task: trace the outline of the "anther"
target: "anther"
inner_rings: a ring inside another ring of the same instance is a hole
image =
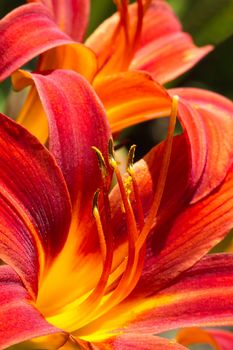
[[[174,134],[178,109],[179,96],[175,95],[172,99],[172,103],[170,115],[169,122],[168,130],[166,139],[164,143],[164,153],[162,162],[159,176],[154,197],[151,208],[148,215],[146,222],[143,228],[139,237],[138,241],[136,242],[137,250],[141,249],[141,248],[145,241],[149,233],[154,221],[156,221],[157,214],[160,206],[165,187],[168,171],[170,160],[171,153],[172,149],[172,145]]]
[[[135,155],[136,145],[132,145],[130,148],[129,152],[128,153],[127,165],[127,169],[126,169],[129,175],[132,175],[133,169],[133,164]]]
[[[117,163],[115,159],[114,143],[112,138],[110,138],[108,144],[108,150],[109,162],[110,166],[114,169],[117,165]]]
[[[93,146],[92,147],[92,148],[95,152],[97,156],[99,167],[101,171],[103,177],[106,177],[108,173],[106,164],[102,153],[97,147]]]
[[[99,188],[95,193],[93,199],[92,211],[96,222],[97,232],[98,230],[99,241],[101,253],[103,260],[104,261],[105,261],[107,249],[106,246],[106,242],[102,224],[100,215],[98,207],[98,199],[100,191]]]

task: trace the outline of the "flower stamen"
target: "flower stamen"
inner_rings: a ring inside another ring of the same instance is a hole
[[[95,193],[93,199],[93,210],[92,208],[94,218],[95,218],[97,230],[98,231],[100,248],[103,260],[103,262],[105,262],[106,256],[106,252],[107,250],[105,237],[101,220],[100,215],[98,208],[98,199],[100,191],[99,188]]]
[[[140,259],[140,254],[136,253],[135,248],[135,244],[138,237],[138,231],[136,222],[133,210],[119,170],[117,162],[115,158],[113,139],[110,139],[108,147],[109,153],[109,164],[113,169],[115,173],[120,191],[126,217],[127,228],[128,238],[128,254],[125,261],[126,264],[122,270],[118,277],[122,275],[117,286],[116,287],[102,306],[101,305],[97,311],[98,315],[105,312],[125,298],[129,294],[131,281],[134,281],[134,276],[138,274],[137,266],[139,261],[143,262],[143,259]]]
[[[178,106],[179,96],[174,96],[172,101],[172,105],[167,136],[164,145],[164,152],[162,164],[154,196],[153,202],[145,223],[140,231],[139,237],[137,239],[135,244],[136,250],[136,256],[145,249],[145,243],[153,225],[156,224],[156,218],[161,201],[165,186],[168,170],[169,165],[172,146],[173,137],[175,129]],[[112,274],[110,279],[111,283],[119,277],[127,264],[124,260]],[[128,166],[131,174],[133,174],[131,166]],[[138,199],[140,199],[139,193],[137,193]],[[141,203],[138,200],[137,203]],[[137,188],[135,192],[137,192]]]
[[[178,96],[174,96],[172,100],[172,104],[167,135],[164,145],[164,150],[161,168],[152,204],[145,223],[144,222],[144,215],[133,167],[133,162],[135,150],[135,146],[131,147],[128,157],[127,171],[133,183],[134,196],[137,203],[137,208],[139,219],[139,231],[130,200],[130,196],[127,192],[115,158],[113,139],[110,139],[108,147],[109,157],[109,164],[114,170],[117,180],[125,212],[127,229],[128,249],[128,254],[118,267],[111,273],[113,253],[113,244],[111,247],[111,251],[109,254],[108,242],[104,248],[103,237],[107,237],[104,234],[97,203],[99,194],[94,196],[94,208],[93,212],[95,216],[99,232],[100,242],[102,239],[102,254],[106,253],[106,257],[101,277],[96,287],[83,304],[88,307],[88,312],[85,306],[86,315],[88,313],[88,317],[84,316],[82,320],[82,327],[88,324],[89,320],[93,320],[99,317],[123,300],[129,295],[136,285],[140,277],[143,268],[146,245],[146,240],[154,224],[156,224],[156,220],[163,195],[167,177],[176,122],[176,118],[178,109]],[[104,294],[106,298],[100,303]],[[102,157],[100,157],[102,167]]]
[[[129,23],[128,6],[128,1],[126,0],[115,0],[116,5],[120,16],[120,21],[124,29],[125,38],[126,42],[126,45],[129,44]]]
[[[137,214],[138,214],[139,226],[139,227],[141,231],[144,225],[144,215],[141,200],[137,183],[135,176],[135,173],[133,168],[133,164],[135,153],[136,145],[132,145],[130,148],[128,155],[127,168],[128,169],[126,169],[132,180],[134,194],[135,198]]]
[[[99,238],[99,243],[102,257],[103,261],[103,267],[101,275],[98,283],[88,296],[79,306],[77,310],[80,316],[80,322],[78,327],[81,327],[88,322],[98,307],[104,294],[106,290],[109,277],[112,268],[113,254],[114,249],[113,242],[113,235],[111,227],[111,213],[109,200],[108,195],[108,190],[109,192],[107,177],[108,179],[108,174],[107,167],[102,153],[97,147],[92,147],[95,152],[97,156],[98,161],[102,176],[102,188],[97,190],[94,195],[93,200],[92,212],[96,222],[96,225]],[[102,210],[99,210],[99,196],[102,195]],[[102,211],[105,214],[102,221],[101,215]]]
[[[153,202],[146,221],[142,231],[136,243],[137,250],[140,250],[144,243],[150,231],[153,224],[156,219],[159,208],[162,198],[164,190],[169,166],[172,147],[173,138],[175,129],[178,106],[179,96],[174,96],[172,100],[172,105],[167,136],[164,145],[164,153],[163,157],[162,164],[156,189],[154,196]]]
[[[143,0],[137,0],[137,22],[134,36],[132,46],[132,54],[133,56],[139,44],[139,42],[141,34],[143,23],[144,11],[144,7],[142,1]]]
[[[132,208],[121,176],[118,166],[117,162],[115,159],[114,148],[112,138],[111,140],[110,138],[108,150],[109,148],[109,163],[110,165],[113,169],[115,173],[119,187],[124,207],[126,215],[127,225],[129,237],[129,246],[132,246],[132,242],[137,238],[138,234],[138,232],[136,222]],[[134,249],[134,246],[131,248]]]
[[[92,148],[95,152],[98,160],[99,167],[101,171],[102,176],[103,180],[108,174],[107,168],[103,155],[99,149],[97,147],[93,146],[92,147]]]

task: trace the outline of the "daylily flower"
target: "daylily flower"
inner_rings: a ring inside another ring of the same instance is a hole
[[[196,47],[188,34],[183,32],[179,21],[168,4],[161,0],[145,1],[137,0],[135,4],[129,5],[127,0],[116,0],[118,12],[104,22],[85,42],[86,46],[91,48],[97,56],[97,68],[94,55],[77,42],[83,39],[88,21],[89,9],[90,5],[88,0],[71,0],[64,2],[45,0],[28,0],[30,4],[22,6],[13,11],[1,21],[2,36],[1,41],[1,49],[5,51],[1,68],[1,80],[18,68],[37,55],[44,53],[39,64],[40,70],[44,69],[67,68],[76,70],[80,72],[80,68],[86,71],[89,78],[93,77],[93,69],[96,69],[95,75],[107,75],[126,70],[143,70],[152,74],[155,79],[161,83],[168,82],[189,69],[212,49],[211,45],[201,48]],[[85,68],[80,66],[80,58],[85,64]]]
[[[233,198],[232,194],[233,176],[233,108],[230,102],[211,94],[215,108],[213,114],[207,102],[197,110],[190,95],[170,98],[170,121],[166,140],[148,153],[144,159],[133,165],[134,146],[130,150],[126,175],[122,179],[115,158],[109,125],[103,108],[94,91],[84,79],[76,73],[69,70],[56,70],[45,74],[29,74],[21,79],[35,86],[48,119],[49,129],[49,151],[25,129],[3,115],[0,116],[0,145],[1,157],[0,178],[1,218],[0,257],[7,265],[0,266],[0,305],[0,347],[4,348],[22,342],[24,349],[43,348],[80,349],[186,349],[181,345],[153,335],[160,332],[178,327],[228,325],[233,323],[233,256],[229,254],[206,255],[209,250],[224,237],[232,226],[233,218]],[[180,120],[184,128],[183,134],[173,137],[177,108]],[[109,193],[112,171],[117,176],[118,185]]]
[[[158,84],[153,81],[151,76],[158,82],[163,84],[175,78],[189,69],[211,50],[211,45],[200,48],[195,46],[190,36],[182,31],[181,25],[168,4],[162,0],[144,1],[139,0],[134,4],[128,5],[127,1],[116,1],[118,12],[103,23],[85,42],[85,46],[76,42],[83,39],[88,20],[89,6],[89,1],[79,0],[60,1],[38,0],[18,8],[1,20],[0,25],[1,34],[0,45],[0,52],[3,52],[0,68],[0,80],[2,80],[33,58],[40,55],[37,71],[51,70],[59,68],[71,69],[78,72],[91,81],[107,112],[112,132],[117,132],[126,127],[142,121],[166,115],[169,110],[160,97]],[[47,137],[40,134],[46,134],[39,111],[31,121],[31,113],[36,102],[36,91],[32,89],[18,118],[18,122],[24,126],[43,141]],[[157,100],[153,97],[158,94]]]

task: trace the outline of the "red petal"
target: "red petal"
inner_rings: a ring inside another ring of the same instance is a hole
[[[181,101],[179,111],[179,115],[182,123],[187,132],[192,153],[192,161],[193,167],[192,172],[193,182],[199,181],[198,188],[192,202],[199,200],[210,192],[221,183],[233,161],[233,103],[229,100],[217,94],[205,90],[190,88],[179,89],[174,89],[170,91],[172,95],[177,94],[181,97]]]
[[[8,266],[0,266],[0,306],[1,310],[0,315],[0,348],[2,349],[18,343],[32,338],[59,332],[61,331],[48,323],[33,305],[29,295],[25,289],[16,273]]]
[[[96,227],[92,212],[92,202],[94,193],[102,184],[102,178],[96,155],[91,146],[96,146],[102,151],[104,156],[107,157],[107,148],[110,132],[104,110],[94,91],[85,79],[72,71],[57,70],[44,75],[36,74],[25,74],[17,84],[21,85],[34,82],[48,119],[50,128],[49,147],[57,160],[65,177],[73,202],[73,221],[65,247],[50,272],[52,278],[48,277],[43,285],[43,291],[39,290],[41,295],[40,303],[51,309],[54,305],[54,294],[58,288],[53,285],[55,279],[59,286],[60,299],[55,302],[62,306],[66,300],[72,301],[75,296],[91,284],[90,289],[98,278],[101,267],[98,236],[96,232]],[[79,289],[74,281],[80,281],[80,276],[90,276],[86,271],[92,270],[95,265],[95,273],[92,279],[88,277],[86,283]],[[95,258],[91,259],[89,253],[93,253],[92,249],[96,253]],[[74,276],[64,284],[64,280],[70,275]],[[71,292],[67,294],[67,283]],[[85,258],[85,265],[81,268],[83,264]]]
[[[0,179],[1,225],[0,251],[1,259],[13,266],[19,274],[30,292],[36,295],[38,279],[43,271],[44,259],[47,262],[52,258],[56,256],[63,246],[66,238],[70,220],[70,203],[66,186],[63,177],[54,160],[45,148],[31,135],[23,128],[3,115],[0,115],[0,155]]]
[[[176,185],[178,192],[182,185],[182,174],[179,180],[181,170],[176,170],[175,166],[186,167],[187,165],[181,163],[181,157],[177,157],[177,162],[172,163],[170,167],[165,194],[159,215],[157,228],[153,231],[153,235],[149,244],[148,255],[146,259],[144,272],[138,287],[138,291],[142,293],[151,293],[165,284],[172,278],[176,277],[180,272],[190,267],[204,255],[226,235],[233,226],[233,198],[232,194],[233,178],[233,166],[221,186],[216,189],[212,194],[193,205],[189,203],[192,199],[189,191],[186,190],[188,182],[183,182],[184,189],[174,195]],[[157,276],[155,280],[154,276]]]
[[[153,0],[148,10],[145,15],[143,22],[143,27],[141,35],[141,42],[135,57],[131,64],[130,68],[144,70],[152,74],[153,77],[162,84],[174,79],[191,68],[201,59],[212,50],[212,46],[206,46],[199,49],[193,42],[191,36],[183,32],[181,25],[178,19],[175,15],[171,7],[164,1]]]
[[[84,78],[74,72],[66,70],[57,70],[44,75],[36,74],[22,73],[22,81],[19,76],[17,83],[20,88],[24,84],[31,84],[33,79],[46,114],[48,118],[50,131],[49,136],[49,148],[55,157],[63,173],[73,200],[78,198],[80,209],[84,203],[86,204],[102,181],[95,152],[92,150],[92,146],[98,147],[106,157],[108,141],[110,137],[110,132],[104,109],[95,93],[93,89]]]
[[[162,84],[166,83],[176,78],[190,69],[213,49],[211,46],[207,46],[200,48],[197,47],[193,44],[191,36],[185,33],[178,33],[167,35],[149,43],[137,52],[135,57],[132,62],[130,68],[145,71],[151,74],[153,78]]]
[[[154,334],[182,327],[227,325],[231,325],[233,321],[233,256],[229,254],[218,254],[216,255],[209,255],[183,274],[166,288],[162,289],[154,295],[143,297],[135,297],[131,295],[124,301],[107,313],[87,326],[86,329],[82,329],[82,335],[88,336],[91,331],[90,338],[95,339],[95,335],[104,337],[104,335],[123,333],[134,334]],[[154,274],[154,280],[158,276]]]
[[[115,340],[111,340],[107,343],[101,343],[101,345],[95,342],[95,346],[97,346],[97,349],[110,350],[167,350],[188,350],[183,346],[175,342],[175,341],[151,335],[145,334],[140,334],[136,333],[134,334],[127,334],[119,336]]]
[[[147,302],[151,309],[143,315],[139,316],[134,324],[130,327],[130,331],[145,332],[160,332],[171,329],[180,327],[197,326],[231,325],[233,321],[233,256],[229,254],[217,254],[215,255],[208,255],[191,269],[181,275],[180,278],[169,287],[159,292],[152,298],[147,298]],[[157,302],[152,310],[153,304],[152,299]],[[124,307],[130,307],[130,303]]]
[[[29,4],[27,5],[21,6],[13,11],[0,21],[0,30],[1,34],[0,45],[1,60],[0,69],[0,80],[6,79],[10,74],[36,56],[47,50],[55,47],[73,42],[70,38],[59,29],[52,19],[50,13],[46,8],[40,4]]]
[[[56,22],[62,30],[76,41],[82,41],[87,27],[89,18],[90,4],[89,0],[58,0],[60,1],[54,0],[28,0],[28,2],[35,2],[42,3],[48,8],[49,8],[53,15]]]

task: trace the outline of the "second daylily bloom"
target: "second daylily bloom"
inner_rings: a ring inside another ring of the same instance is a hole
[[[112,132],[116,132],[135,123],[169,114],[169,107],[164,101],[163,94],[158,85],[150,77],[161,83],[165,83],[175,78],[189,69],[212,49],[210,45],[202,48],[196,47],[188,34],[183,32],[180,24],[169,5],[163,0],[143,1],[139,0],[134,4],[128,5],[127,1],[116,1],[118,12],[103,23],[85,42],[86,46],[75,41],[82,39],[86,27],[89,2],[81,0],[71,0],[65,3],[57,1],[38,0],[20,7],[1,20],[0,29],[2,33],[0,41],[0,51],[4,52],[3,59],[0,65],[0,81],[11,74],[34,57],[40,55],[37,71],[50,70],[60,68],[71,69],[78,72],[91,81],[107,112]],[[46,130],[43,126],[40,113],[31,122],[31,111],[36,102],[35,91],[33,88],[17,120],[44,141]]]
[[[179,103],[176,95],[170,103],[170,121],[166,140],[150,151],[146,157],[133,165],[133,147],[129,154],[127,174],[121,178],[114,153],[110,130],[104,110],[94,91],[82,77],[71,71],[59,70],[44,74],[28,74],[25,79],[36,88],[49,123],[49,151],[25,129],[3,115],[0,116],[0,147],[1,156],[0,179],[1,216],[0,257],[7,264],[0,267],[1,308],[0,319],[0,347],[4,348],[24,341],[24,348],[99,349],[186,349],[181,345],[152,335],[175,327],[233,324],[233,257],[229,254],[204,255],[219,241],[224,237],[232,226],[233,210],[233,199],[232,195],[233,175],[232,137],[233,109],[231,104],[222,104],[222,100],[215,97],[216,113],[210,113],[208,104],[203,103],[201,109],[195,109],[192,98],[188,94],[181,96]],[[184,134],[173,137],[178,106],[178,115],[184,126]],[[112,171],[116,174],[118,185],[109,193]],[[218,158],[213,159],[216,153],[212,143],[215,138],[218,143]],[[199,124],[204,127],[199,134]]]
[[[105,75],[109,75],[130,69],[143,70],[152,74],[155,79],[161,83],[168,82],[189,69],[212,49],[211,45],[201,48],[195,46],[190,36],[182,31],[181,25],[170,7],[165,1],[159,0],[148,1],[137,0],[135,4],[129,5],[127,0],[116,1],[118,12],[107,20],[87,39],[86,44],[97,56],[97,64],[95,78]],[[0,47],[5,52],[0,69],[0,80],[9,75],[15,70],[37,55],[42,54],[41,61],[39,65],[40,69],[70,68],[80,72],[80,56],[85,56],[86,62],[86,75],[90,77],[95,63],[91,67],[88,63],[95,60],[88,49],[81,50],[82,45],[76,43],[83,38],[88,20],[89,8],[89,1],[77,0],[70,0],[66,3],[57,1],[39,0],[29,0],[30,4],[19,7],[3,19],[0,27],[2,32]],[[26,29],[30,24],[30,32]],[[43,35],[46,31],[47,36]],[[65,48],[64,45],[71,48]]]

